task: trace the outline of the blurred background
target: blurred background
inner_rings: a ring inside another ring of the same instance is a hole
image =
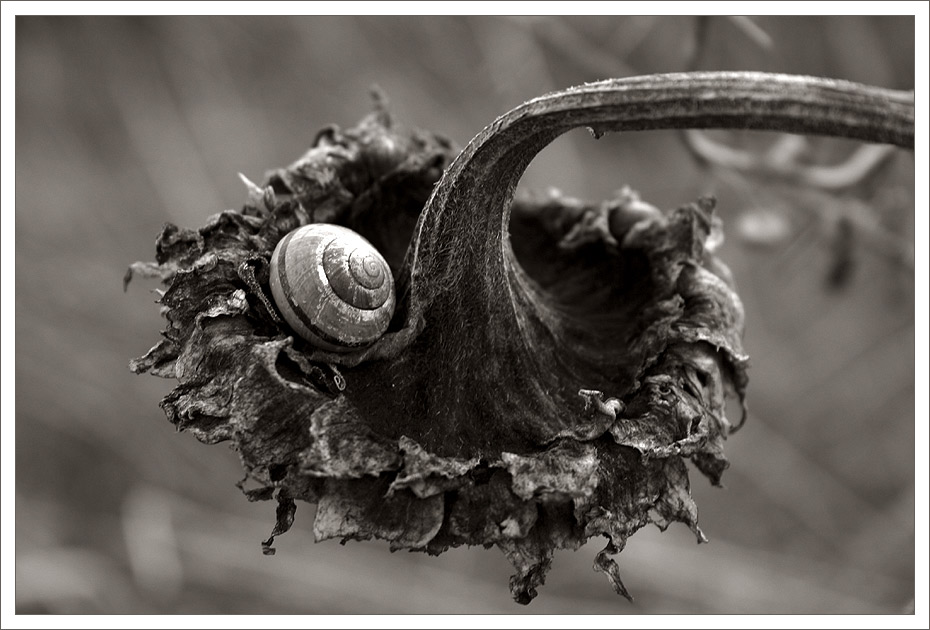
[[[528,609],[512,602],[508,588],[509,565],[497,550],[457,549],[437,558],[390,551],[385,543],[312,544],[312,506],[299,505],[295,527],[276,542],[277,556],[263,557],[260,544],[275,523],[273,503],[248,503],[234,484],[242,477],[236,454],[223,445],[208,447],[172,429],[157,404],[174,382],[129,373],[127,363],[157,343],[162,325],[152,281],[135,280],[124,294],[121,280],[129,262],[154,259],[154,241],[165,221],[196,228],[216,211],[240,207],[247,197],[237,172],[256,180],[299,157],[327,123],[349,128],[370,110],[369,87],[376,83],[389,95],[396,121],[445,134],[462,145],[504,111],[547,91],[603,78],[694,69],[762,70],[831,76],[897,89],[914,89],[914,18],[825,17],[740,19],[672,17],[422,18],[413,17],[21,18],[16,19],[16,611],[32,613],[896,613],[912,609],[915,573],[914,164],[911,152],[861,153],[856,142],[717,132],[690,137],[674,132],[632,133],[595,140],[581,129],[561,137],[538,157],[520,185],[527,192],[556,187],[573,196],[599,201],[627,183],[654,204],[667,209],[713,193],[728,234],[720,255],[734,273],[747,313],[746,347],[752,358],[748,423],[729,440],[725,489],[714,488],[695,471],[691,483],[709,545],[698,546],[685,526],[639,531],[618,559],[634,604],[619,598],[591,564],[603,541],[557,555],[548,581]],[[727,147],[798,168],[782,179],[741,172],[717,159]],[[806,165],[835,166],[833,185],[804,175],[819,170]]]

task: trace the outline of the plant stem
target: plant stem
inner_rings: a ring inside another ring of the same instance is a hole
[[[422,214],[407,259],[412,300],[410,315],[417,318],[436,295],[463,277],[483,277],[498,285],[504,283],[502,245],[508,230],[509,210],[517,183],[534,156],[559,135],[578,126],[590,126],[596,135],[612,131],[689,128],[732,128],[834,136],[914,148],[914,94],[826,78],[752,72],[693,72],[614,79],[559,91],[529,101],[497,119],[476,136],[447,170]]]

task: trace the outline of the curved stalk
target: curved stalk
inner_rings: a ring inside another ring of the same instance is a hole
[[[480,132],[447,170],[423,212],[408,253],[413,316],[419,314],[432,297],[468,274],[466,258],[474,262],[487,261],[489,255],[500,261],[501,242],[507,231],[509,211],[516,185],[534,156],[563,132],[581,126],[590,126],[596,135],[607,132],[689,128],[695,129],[718,128],[763,130],[842,137],[914,148],[914,94],[832,79],[756,72],[696,72],[644,76],[607,80],[545,95],[529,101],[504,115]],[[477,250],[485,256],[468,256],[467,252]],[[467,223],[468,229],[454,228]]]

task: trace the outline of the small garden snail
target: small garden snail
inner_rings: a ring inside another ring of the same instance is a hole
[[[385,332],[393,314],[395,304],[394,281],[389,265],[372,244],[352,230],[332,224],[309,224],[291,232],[278,243],[271,258],[270,283],[272,296],[284,319],[299,336],[319,348],[334,351],[348,351],[371,344]]]

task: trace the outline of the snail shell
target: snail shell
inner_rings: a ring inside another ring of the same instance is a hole
[[[299,336],[320,348],[333,351],[348,351],[371,344],[386,332],[395,307],[394,282],[389,265],[371,243],[355,232],[341,226],[317,223],[304,226],[293,231],[278,243],[271,258],[270,283],[272,296],[284,319]]]

